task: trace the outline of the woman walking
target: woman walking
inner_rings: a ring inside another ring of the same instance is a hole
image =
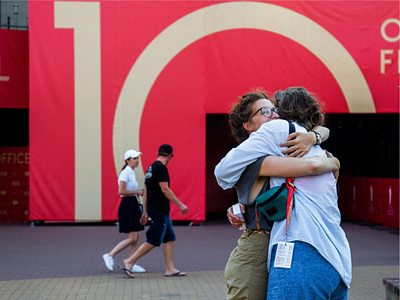
[[[118,179],[118,183],[119,187],[118,191],[121,197],[121,201],[118,213],[119,229],[119,233],[128,233],[128,237],[116,245],[110,252],[103,255],[103,259],[106,266],[111,272],[113,270],[114,262],[114,257],[120,252],[128,247],[129,247],[129,255],[132,255],[138,247],[139,232],[144,230],[144,226],[139,222],[142,214],[139,204],[138,196],[143,196],[145,190],[139,188],[134,169],[139,166],[139,158],[142,153],[131,149],[125,152],[124,156],[125,164],[120,173]],[[132,268],[131,272],[142,273],[147,271],[142,267],[135,264]]]

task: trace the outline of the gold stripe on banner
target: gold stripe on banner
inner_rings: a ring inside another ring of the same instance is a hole
[[[337,81],[346,99],[350,113],[376,113],[375,105],[368,85],[358,65],[342,44],[337,39],[321,26],[307,17],[286,8],[270,4],[257,2],[228,2],[205,7],[183,17],[169,26],[152,41],[141,54],[131,69],[122,89],[117,106],[113,130],[113,145],[115,166],[119,166],[119,161],[123,154],[123,149],[128,149],[132,147],[139,149],[139,128],[144,104],[155,81],[167,64],[180,52],[189,45],[206,36],[221,31],[236,29],[257,29],[273,32],[293,40],[305,47],[323,62],[330,71]],[[137,174],[141,177],[138,182],[142,181],[142,174]]]
[[[101,220],[101,71],[100,66],[101,62],[100,45],[100,4],[96,2],[54,2],[55,28],[74,28],[74,68],[75,100],[74,104],[75,130],[75,220]]]

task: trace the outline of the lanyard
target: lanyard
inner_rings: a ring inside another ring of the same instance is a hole
[[[287,236],[290,223],[292,210],[293,206],[293,195],[296,189],[296,188],[293,183],[294,182],[294,178],[288,178],[284,181],[286,181],[286,185],[289,191],[288,192],[287,206],[286,213],[286,236],[285,238],[287,242]]]

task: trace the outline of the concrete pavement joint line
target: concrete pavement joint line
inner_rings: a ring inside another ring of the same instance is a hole
[[[90,300],[109,299],[117,297],[121,299],[132,299],[132,295],[154,300],[163,299],[189,299],[193,300],[200,299],[225,299],[226,288],[223,271],[190,272],[187,277],[177,278],[165,278],[159,274],[147,274],[131,280],[122,276],[101,276],[56,278],[25,280],[0,281],[0,299],[5,300],[31,300],[39,299],[60,300],[73,298]],[[366,266],[353,268],[353,280],[349,294],[349,300],[385,299],[385,289],[382,283],[382,278],[399,277],[399,266]]]

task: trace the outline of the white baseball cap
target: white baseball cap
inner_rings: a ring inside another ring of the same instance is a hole
[[[134,158],[138,157],[143,154],[142,153],[132,149],[128,150],[127,150],[124,155],[124,160],[126,160],[130,158]]]

